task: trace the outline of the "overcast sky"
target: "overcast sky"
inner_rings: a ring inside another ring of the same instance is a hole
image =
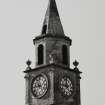
[[[42,25],[44,18],[46,9],[48,4],[48,0],[1,0],[0,3],[0,105],[25,105],[24,98],[25,100],[25,94],[24,73],[21,71],[24,71],[26,67],[25,62],[28,58],[32,60],[32,65],[34,68],[35,58],[35,54],[33,42],[33,38],[37,35],[39,35],[41,31]],[[105,0],[56,0],[60,16],[65,33],[65,34],[71,38],[73,42],[71,48],[71,68],[72,66],[72,62],[76,59],[80,62],[79,69],[83,72],[81,76],[82,76],[81,83],[81,105],[105,105]]]

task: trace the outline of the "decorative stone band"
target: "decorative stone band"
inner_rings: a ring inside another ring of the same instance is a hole
[[[39,67],[34,68],[29,70],[24,71],[24,73],[26,73],[39,70],[39,69],[49,67],[57,67],[62,68],[66,70],[74,72],[78,74],[81,74],[83,72],[79,71],[79,68],[78,70],[72,69],[68,67],[61,65],[57,65],[59,64],[51,63],[53,64],[43,65]]]
[[[71,46],[72,42],[72,41],[69,37],[65,36],[57,35],[47,34],[43,34],[45,35],[41,35],[34,38],[36,39],[33,39],[34,45],[35,43],[35,42],[41,39],[46,38],[51,38],[64,39],[68,41]]]

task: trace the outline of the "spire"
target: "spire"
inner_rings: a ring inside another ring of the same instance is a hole
[[[49,0],[49,2],[48,7],[46,12],[44,21],[42,29],[42,35],[45,34],[60,35],[64,35],[63,27],[62,26],[59,15],[57,8],[57,6],[55,0]]]

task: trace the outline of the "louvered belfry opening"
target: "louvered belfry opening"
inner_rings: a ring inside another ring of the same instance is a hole
[[[38,65],[44,64],[43,63],[44,57],[43,59],[44,55],[44,50],[43,52],[44,49],[42,44],[41,43],[38,47]]]
[[[62,47],[62,57],[63,61],[62,59],[63,63],[63,64],[67,65],[68,63],[68,56],[67,47],[68,46],[64,45]]]

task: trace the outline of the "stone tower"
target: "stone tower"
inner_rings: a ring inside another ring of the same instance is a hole
[[[28,105],[80,105],[80,72],[77,67],[79,63],[76,61],[73,63],[75,67],[72,70],[70,67],[70,48],[72,41],[69,37],[65,36],[64,32],[60,19],[56,4],[55,0],[49,0],[49,2],[42,28],[41,35],[37,36],[33,41],[35,46],[36,55],[35,56],[36,61],[35,66],[35,68],[31,68],[30,65],[31,65],[31,61],[28,60],[27,63],[28,67],[27,68],[24,72],[25,72],[26,88],[26,100],[25,104]]]

